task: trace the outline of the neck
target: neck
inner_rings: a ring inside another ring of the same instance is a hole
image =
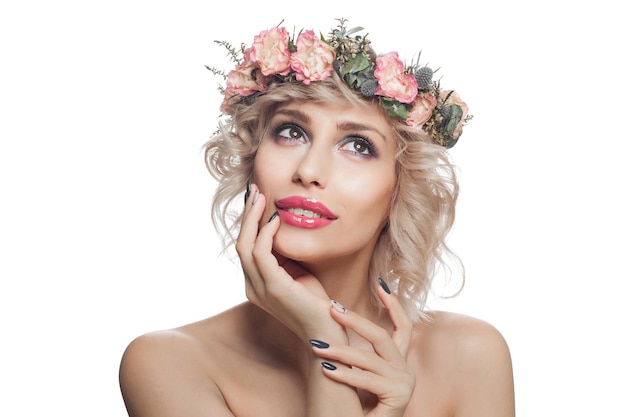
[[[371,252],[365,251],[359,253],[353,253],[343,258],[309,264],[301,264],[304,268],[319,280],[329,298],[338,302],[348,309],[366,318],[374,323],[391,331],[392,327],[387,314],[380,314],[379,308],[372,303],[369,275],[369,262],[371,258]],[[293,332],[272,316],[263,310],[251,304],[247,304],[245,308],[247,333],[255,338],[254,343],[263,350],[267,356],[279,358],[284,363],[289,363],[306,373],[308,369],[306,365],[310,347],[302,342]],[[348,332],[352,344],[364,344],[360,337],[352,332]]]
[[[338,302],[348,309],[357,313],[371,320],[374,319],[375,309],[371,302],[369,275],[369,266],[367,263],[353,262],[346,262],[343,260],[336,260],[326,264],[304,265],[320,282],[330,299]]]
[[[329,298],[338,302],[349,310],[353,311],[373,322],[382,325],[386,317],[381,317],[379,308],[372,301],[372,296],[371,292],[372,284],[369,274],[373,253],[376,245],[376,241],[372,241],[365,247],[353,252],[345,253],[341,256],[309,263],[303,261],[302,266],[314,276],[320,282]]]

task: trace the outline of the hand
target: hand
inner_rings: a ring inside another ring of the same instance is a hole
[[[245,277],[246,296],[253,303],[266,311],[284,324],[305,341],[314,335],[329,331],[331,326],[343,335],[343,330],[328,314],[329,298],[319,281],[298,263],[282,256],[273,251],[273,239],[280,225],[280,220],[277,216],[260,228],[259,224],[263,216],[266,202],[264,195],[259,192],[256,185],[251,185],[251,199],[247,201],[240,233],[237,240],[236,249],[240,258]]]
[[[354,347],[338,344],[323,348],[313,347],[315,353],[326,360],[340,362],[334,370],[325,367],[323,371],[326,376],[336,381],[344,383],[360,390],[366,390],[375,396],[373,403],[365,402],[364,407],[365,415],[369,417],[402,417],[415,389],[415,375],[406,362],[410,345],[413,325],[395,296],[388,294],[379,286],[378,294],[388,310],[394,329],[391,335],[386,330],[350,310],[342,313],[331,308],[331,315],[339,324],[353,331],[371,343],[373,351],[365,351]]]

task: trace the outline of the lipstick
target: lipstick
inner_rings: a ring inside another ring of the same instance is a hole
[[[323,227],[331,223],[337,218],[325,205],[316,199],[299,196],[291,196],[275,202],[281,222],[297,227],[311,229]]]

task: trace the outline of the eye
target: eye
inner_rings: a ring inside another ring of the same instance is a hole
[[[304,130],[298,126],[293,124],[282,124],[273,129],[273,135],[276,141],[295,142],[299,142],[303,141],[306,137]]]
[[[345,150],[359,156],[373,157],[376,156],[376,152],[375,148],[372,143],[368,140],[364,138],[360,137],[349,137],[341,145],[340,149]]]

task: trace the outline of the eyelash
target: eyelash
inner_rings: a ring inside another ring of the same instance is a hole
[[[360,157],[373,158],[377,156],[377,152],[375,146],[371,142],[371,141],[366,138],[359,136],[350,136],[342,141],[341,148],[348,144],[352,143],[353,144],[357,144],[365,146],[367,153],[365,153],[349,150],[347,151]]]
[[[275,140],[281,140],[289,142],[298,142],[305,138],[306,138],[306,134],[304,130],[300,127],[294,124],[287,123],[285,124],[281,124],[276,127],[272,129],[272,134]],[[288,130],[295,130],[299,133],[300,137],[296,138],[289,136],[282,135],[281,132]]]
[[[282,123],[271,130],[275,141],[283,141],[287,143],[299,142],[307,138],[306,132],[298,125],[290,123]],[[357,144],[365,146],[367,153],[364,153],[352,150],[345,150],[348,152],[359,157],[369,158],[373,158],[377,156],[377,152],[376,148],[370,140],[361,136],[348,136],[340,143],[340,148],[344,148],[347,144]],[[289,135],[280,134],[286,130],[296,130],[301,137],[296,138]]]

